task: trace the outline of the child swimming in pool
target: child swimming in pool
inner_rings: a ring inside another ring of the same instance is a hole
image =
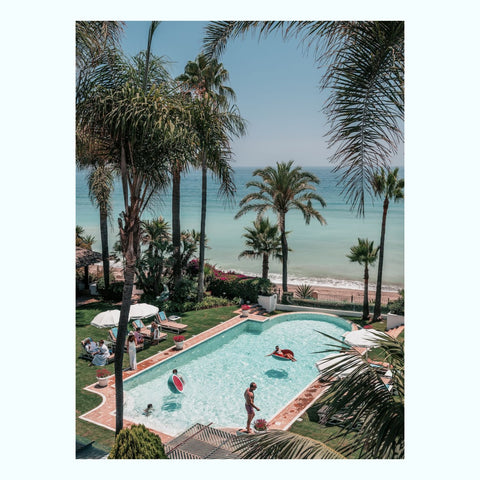
[[[173,369],[172,374],[176,375],[181,381],[183,385],[185,385],[185,381],[183,377],[178,373],[177,369]]]
[[[153,411],[153,406],[152,404],[148,404],[146,409],[144,410],[143,414],[147,416],[149,416]]]

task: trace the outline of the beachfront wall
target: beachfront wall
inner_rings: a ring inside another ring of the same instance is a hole
[[[353,317],[357,317],[361,318],[363,314],[361,312],[342,310],[321,308],[309,307],[293,305],[277,304],[276,309],[280,311],[294,312],[303,311],[308,312],[327,313],[337,315],[345,315]]]
[[[386,329],[388,330],[399,326],[404,325],[404,316],[388,313],[387,316],[387,324]]]

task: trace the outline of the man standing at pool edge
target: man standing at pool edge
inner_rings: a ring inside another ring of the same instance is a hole
[[[254,392],[257,386],[253,381],[249,387],[244,393],[245,402],[245,406],[247,413],[247,424],[246,433],[252,433],[250,427],[253,419],[255,415],[254,408],[258,411],[260,410],[254,403]]]

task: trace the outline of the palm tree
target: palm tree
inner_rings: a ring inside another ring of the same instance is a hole
[[[373,177],[373,189],[376,195],[383,198],[383,208],[381,232],[379,251],[379,257],[377,279],[375,303],[373,317],[375,322],[381,315],[381,294],[383,267],[384,252],[385,238],[386,220],[390,201],[398,202],[399,200],[404,198],[404,179],[398,179],[398,167],[393,170],[382,170]]]
[[[147,246],[149,251],[154,252],[156,243],[165,240],[170,240],[170,234],[169,232],[170,228],[168,222],[161,216],[156,219],[141,221],[141,243]]]
[[[329,351],[337,353],[334,363],[322,373],[321,380],[330,383],[329,389],[320,398],[315,407],[319,407],[320,403],[328,405],[328,416],[344,411],[345,422],[338,434],[329,440],[346,440],[348,434],[350,440],[339,447],[337,452],[320,442],[286,431],[273,430],[261,435],[245,436],[238,450],[242,458],[268,459],[341,458],[356,452],[363,459],[400,459],[404,457],[404,344],[384,333],[377,333],[377,351],[391,367],[393,388],[389,391],[385,386],[379,369],[374,367],[365,356],[345,343],[327,335],[334,343]]]
[[[141,226],[140,241],[142,245],[146,245],[147,249],[137,263],[137,276],[139,280],[140,286],[146,293],[150,293],[156,297],[160,296],[161,292],[160,286],[165,287],[163,284],[163,277],[167,254],[171,254],[172,248],[170,241],[169,223],[161,216],[156,219],[142,221]]]
[[[92,235],[85,235],[85,229],[82,227],[77,225],[76,228],[76,247],[80,247],[88,250],[92,250],[92,246],[95,241],[95,237]]]
[[[235,219],[251,211],[256,212],[258,217],[262,216],[268,209],[272,209],[278,216],[278,225],[281,237],[282,253],[282,287],[284,293],[288,292],[287,270],[288,254],[287,232],[285,225],[286,214],[289,210],[296,209],[302,212],[306,224],[308,225],[312,217],[319,221],[323,225],[327,223],[319,212],[312,205],[313,200],[318,201],[323,208],[327,205],[324,199],[316,193],[314,183],[319,185],[320,181],[317,176],[298,167],[292,168],[293,160],[286,163],[277,161],[276,168],[270,167],[263,169],[257,169],[253,172],[253,176],[259,176],[262,181],[251,181],[246,184],[247,188],[253,187],[258,191],[247,194],[240,202],[240,211],[236,214]]]
[[[181,237],[180,210],[181,188],[181,178],[182,172],[187,171],[189,163],[185,156],[178,155],[172,158],[170,164],[170,170],[172,182],[172,238],[174,262],[173,265],[173,277],[174,285],[178,284],[181,278]]]
[[[364,291],[363,314],[362,319],[365,323],[369,318],[368,286],[369,276],[369,270],[368,266],[372,264],[376,261],[379,247],[373,247],[373,241],[369,243],[368,239],[362,239],[358,238],[358,244],[351,247],[350,252],[347,256],[351,262],[356,262],[364,266]]]
[[[206,55],[217,56],[225,49],[228,40],[244,35],[247,31],[257,29],[260,37],[275,31],[281,31],[285,39],[296,39],[306,49],[313,48],[317,63],[322,66],[323,77],[320,86],[331,91],[324,107],[332,125],[329,135],[329,144],[336,149],[330,160],[335,164],[334,171],[340,172],[340,181],[344,185],[343,192],[353,208],[357,208],[358,214],[363,216],[366,195],[372,196],[371,183],[374,174],[379,166],[387,167],[404,135],[398,125],[403,121],[404,99],[404,21],[318,21],[265,22],[253,21],[226,21],[222,22],[212,22],[207,26],[204,44]]]
[[[83,236],[84,238],[85,231],[84,227],[77,225],[76,226],[76,246],[79,247],[85,248],[83,245],[85,244]]]
[[[92,137],[109,137],[118,155],[109,160],[115,163],[120,173],[124,204],[124,210],[119,219],[120,240],[125,259],[124,286],[117,339],[119,346],[125,342],[136,265],[140,250],[140,218],[151,198],[162,190],[167,181],[166,164],[174,137],[177,133],[172,113],[179,108],[169,94],[163,60],[150,54],[150,46],[157,22],[152,22],[149,32],[147,54],[141,54],[128,61],[115,51],[109,51],[104,62],[95,68],[77,87],[77,123],[80,130],[87,130]],[[115,357],[116,419],[116,434],[123,428],[123,349],[119,349]]]
[[[246,233],[242,236],[246,238],[245,245],[250,248],[243,251],[238,258],[254,258],[252,259],[262,258],[262,279],[268,279],[269,265],[269,258],[273,258],[278,260],[282,260],[281,239],[278,230],[278,225],[271,225],[269,219],[262,217],[253,222],[253,227],[245,227]]]
[[[233,197],[235,189],[232,179],[232,170],[229,164],[230,152],[228,134],[236,136],[243,135],[245,131],[245,123],[238,113],[238,109],[234,106],[229,106],[229,101],[235,101],[235,95],[233,89],[225,85],[229,78],[228,71],[215,59],[209,59],[201,53],[194,61],[188,61],[183,74],[176,79],[184,84],[192,97],[194,127],[198,140],[198,158],[202,173],[202,191],[198,286],[197,298],[199,302],[203,300],[204,290],[205,236],[207,193],[207,168],[221,181],[220,192],[228,197]]]
[[[109,278],[110,274],[109,263],[108,238],[108,225],[107,221],[111,214],[112,209],[111,202],[111,195],[114,185],[114,178],[112,165],[100,163],[91,169],[87,180],[91,202],[99,208],[100,220],[100,228],[102,253],[104,284],[106,291],[109,287]]]
[[[120,37],[123,32],[124,22],[104,21],[77,21],[75,26],[76,28],[76,64],[78,69],[92,68],[99,63],[102,55],[106,49],[118,47]]]

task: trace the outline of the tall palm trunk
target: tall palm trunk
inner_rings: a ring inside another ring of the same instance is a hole
[[[122,299],[116,344],[115,357],[115,369],[116,423],[116,434],[118,434],[123,427],[123,359],[129,313],[133,289],[136,262],[138,257],[139,231],[140,224],[138,215],[126,213],[124,217],[124,225],[119,221],[121,239],[124,247],[126,265],[125,263],[124,278],[125,280]],[[135,200],[131,203],[135,205]]]
[[[205,240],[206,209],[207,199],[207,175],[206,152],[202,152],[202,183],[201,206],[201,222],[200,233],[199,256],[199,264],[198,283],[197,298],[198,302],[202,302],[204,295],[204,284]]]
[[[288,292],[287,266],[288,258],[288,245],[286,237],[285,222],[285,214],[279,214],[279,224],[281,235],[282,257],[282,288],[284,293]]]
[[[364,294],[363,311],[362,320],[366,322],[368,320],[369,314],[368,290],[369,272],[368,267],[368,263],[366,261],[365,265],[364,276]]]
[[[263,253],[262,272],[262,278],[264,279],[268,279],[269,265],[269,254],[267,253]]]
[[[130,200],[130,205],[128,201],[128,193],[129,189],[128,184],[126,156],[124,145],[122,145],[121,152],[120,163],[122,175],[122,187],[124,199],[125,209],[123,217],[118,219],[120,238],[125,261],[124,278],[124,285],[117,336],[114,365],[115,369],[116,427],[116,436],[123,427],[123,360],[129,313],[132,296],[136,263],[139,255],[140,245],[140,206],[141,202],[136,192],[131,191]]]
[[[174,285],[177,286],[181,278],[181,237],[180,214],[180,195],[181,177],[179,165],[178,165],[173,169],[172,182],[172,238],[174,262],[173,269]]]
[[[123,406],[124,402],[123,387],[123,367],[124,347],[126,340],[126,336],[131,299],[133,290],[133,285],[135,270],[136,256],[131,253],[127,253],[126,264],[124,272],[124,278],[125,280],[123,292],[123,299],[120,314],[117,337],[116,344],[114,365],[115,369],[115,380],[116,422],[115,433],[117,436],[123,427]],[[124,301],[128,298],[130,301]]]
[[[109,277],[110,273],[109,268],[109,262],[108,239],[108,226],[107,222],[108,214],[107,210],[103,207],[100,207],[100,227],[102,250],[103,272],[104,282],[104,286],[105,290],[109,290]]]
[[[386,222],[387,213],[389,205],[389,200],[387,196],[384,201],[383,210],[381,232],[379,251],[378,269],[377,278],[376,290],[375,303],[373,317],[374,321],[378,320],[381,315],[381,293],[382,279],[383,269],[384,247],[385,238]]]

